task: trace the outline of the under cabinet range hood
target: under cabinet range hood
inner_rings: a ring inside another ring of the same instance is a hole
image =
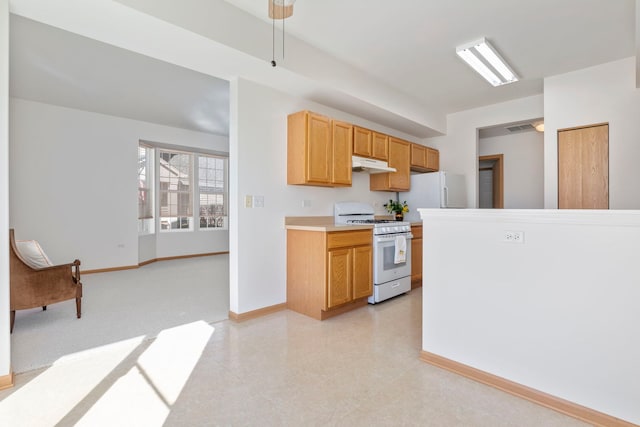
[[[363,171],[372,174],[377,173],[396,172],[396,169],[388,166],[387,162],[384,161],[356,156],[352,156],[352,167],[353,171]]]

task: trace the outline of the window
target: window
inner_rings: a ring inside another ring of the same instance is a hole
[[[138,149],[138,200],[139,234],[154,233],[157,228],[160,232],[180,231],[201,229],[206,230],[227,228],[228,224],[227,210],[228,196],[227,178],[228,158],[220,155],[181,151],[163,147],[156,147],[140,142]]]
[[[193,170],[193,154],[164,150],[159,150],[160,186],[160,200],[159,205],[160,215],[160,230],[191,230],[193,226],[193,188],[192,184]]]
[[[154,233],[155,229],[154,218],[153,190],[154,186],[154,149],[148,146],[143,145],[139,145],[138,150],[138,230],[139,234],[149,234]]]
[[[200,228],[206,228],[225,227],[226,207],[226,159],[221,157],[198,155],[198,172],[199,180],[198,184],[199,198],[199,220]]]

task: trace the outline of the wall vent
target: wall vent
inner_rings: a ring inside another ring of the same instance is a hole
[[[536,129],[532,126],[533,125],[529,123],[527,124],[511,126],[506,128],[509,132],[517,132],[533,130]]]

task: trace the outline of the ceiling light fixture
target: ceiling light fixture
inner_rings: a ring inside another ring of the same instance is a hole
[[[284,60],[284,54],[285,46],[284,42],[285,36],[285,19],[291,17],[293,13],[293,5],[296,0],[268,0],[269,6],[269,16],[272,20],[272,58],[271,65],[276,68],[275,53],[275,19],[282,20],[282,56]]]
[[[476,41],[456,48],[456,53],[470,66],[490,83],[494,86],[498,86],[518,81],[518,77],[512,69],[489,43],[485,38]]]
[[[269,0],[269,17],[273,19],[284,19],[292,16],[293,12],[293,5],[295,2],[295,0]]]
[[[534,127],[536,131],[540,132],[544,132],[544,123],[543,121],[541,122],[534,123]]]

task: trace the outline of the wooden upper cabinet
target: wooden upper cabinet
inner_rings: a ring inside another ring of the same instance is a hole
[[[353,126],[353,155],[365,157],[372,157],[373,153],[372,138],[372,131],[368,129],[362,128],[357,126]]]
[[[425,146],[419,144],[411,143],[411,168],[412,170],[416,169],[420,170],[421,169],[425,169],[427,161],[426,148]]]
[[[439,151],[435,149],[427,147],[426,150],[426,166],[428,170],[433,171],[438,171],[439,169]]]
[[[308,116],[306,148],[308,155],[306,161],[307,176],[309,182],[315,182],[325,184],[330,184],[332,175],[333,151],[331,136],[331,119],[311,113]]]
[[[370,190],[375,191],[408,191],[410,186],[411,143],[393,137],[389,137],[389,158],[388,162],[389,166],[395,168],[397,172],[374,174],[370,175]]]
[[[439,167],[439,151],[419,144],[411,143],[411,170],[418,172],[429,172],[438,171]]]
[[[389,139],[388,135],[383,134],[376,132],[372,132],[372,158],[388,161],[389,152],[388,143]]]
[[[332,130],[333,152],[332,177],[331,182],[336,186],[351,186],[352,182],[352,153],[353,127],[351,124],[334,120],[332,123]]]
[[[368,129],[356,126],[353,126],[353,155],[381,160],[388,161],[388,135],[372,131]]]
[[[351,125],[340,122],[334,122],[328,117],[307,111],[301,111],[288,116],[287,165],[287,183],[297,185],[334,186],[351,186],[351,150],[352,136]]]

